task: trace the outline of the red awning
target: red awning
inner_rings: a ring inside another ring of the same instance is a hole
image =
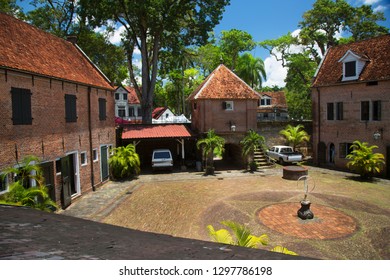
[[[122,135],[122,139],[146,139],[167,138],[188,138],[192,137],[191,131],[184,125],[178,125],[172,124],[170,125],[136,125],[128,126],[124,127]]]

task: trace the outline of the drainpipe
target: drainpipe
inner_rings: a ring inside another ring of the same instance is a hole
[[[315,88],[317,89],[318,103],[317,114],[318,114],[317,118],[318,124],[318,141],[316,149],[317,149],[317,166],[319,166],[320,165],[318,153],[318,146],[321,141],[321,135],[320,137],[321,129],[321,121],[320,114],[321,116],[320,109],[320,91],[319,87]]]
[[[89,135],[90,155],[92,160],[91,161],[91,178],[92,190],[95,191],[94,176],[94,169],[92,156],[93,154],[92,132],[91,111],[91,92],[92,90],[90,86],[88,86],[88,127]]]

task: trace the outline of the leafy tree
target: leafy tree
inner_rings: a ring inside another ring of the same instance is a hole
[[[269,239],[267,235],[265,234],[258,236],[253,235],[249,229],[245,226],[235,222],[231,221],[222,221],[221,224],[229,228],[233,232],[233,236],[229,231],[225,229],[221,229],[216,231],[212,225],[207,226],[208,231],[211,238],[214,242],[250,248],[259,248],[260,245],[268,245]],[[270,251],[291,255],[297,255],[295,252],[291,251],[284,247],[280,246],[276,246]]]
[[[57,209],[57,204],[49,197],[47,186],[46,188],[42,170],[39,164],[39,159],[34,156],[28,156],[23,159],[21,163],[18,163],[16,167],[10,167],[6,169],[1,177],[1,179],[11,174],[15,176],[15,181],[10,184],[9,191],[0,197],[0,204],[10,204],[22,206],[26,206],[49,212]],[[36,186],[30,187],[30,182],[34,182]]]
[[[259,149],[263,146],[265,142],[265,138],[256,132],[252,130],[249,130],[246,134],[245,138],[244,138],[240,143],[242,147],[242,153],[244,157],[247,157],[247,161],[249,164],[249,166],[255,166],[254,157],[254,152]]]
[[[311,140],[310,139],[310,137],[304,129],[303,125],[300,124],[296,126],[287,125],[286,128],[280,131],[280,135],[284,136],[289,145],[293,146],[293,150],[295,150],[297,146],[303,142]]]
[[[16,0],[3,0],[1,1],[0,2],[0,12],[6,13],[6,14],[14,16],[20,19],[24,19],[25,18],[25,14],[23,13],[22,9],[18,4],[17,6]]]
[[[207,43],[208,33],[220,21],[225,6],[229,4],[229,0],[214,1],[210,0],[183,0],[179,1],[173,0],[105,0],[101,1],[87,0],[80,0],[82,17],[88,18],[88,22],[94,26],[100,26],[105,24],[109,21],[122,25],[125,29],[123,40],[126,48],[131,81],[137,92],[141,97],[141,105],[143,113],[143,123],[152,123],[152,107],[157,78],[159,55],[162,48],[169,51],[186,46]],[[135,46],[141,51],[142,70],[142,82],[141,87],[134,76],[132,60]]]
[[[261,92],[276,92],[283,91],[283,88],[276,85],[272,85],[274,86],[266,86],[261,88],[260,91]]]
[[[205,158],[206,162],[206,174],[210,175],[214,174],[213,160],[214,154],[223,154],[224,151],[225,139],[217,135],[213,129],[210,129],[207,133],[206,137],[202,139],[199,139],[196,144],[198,149],[202,149],[203,158]]]
[[[350,160],[347,164],[347,167],[353,171],[357,172],[361,177],[363,179],[367,179],[373,177],[376,173],[380,173],[381,170],[385,164],[384,155],[380,153],[374,153],[373,150],[379,147],[375,145],[369,146],[367,142],[361,142],[356,139],[351,147],[353,149],[350,154],[348,154],[346,158]]]
[[[211,43],[208,43],[199,47],[197,50],[197,54],[195,60],[197,66],[201,69],[203,76],[208,76],[213,70],[217,68],[219,64],[221,64],[222,61],[227,64],[231,64],[231,59],[224,54],[219,46]]]
[[[120,84],[128,77],[127,66],[125,53],[122,47],[111,44],[108,39],[109,31],[105,35],[95,32],[87,25],[85,20],[81,19],[78,14],[79,8],[77,0],[60,0],[56,1],[48,0],[35,0],[31,2],[35,9],[27,12],[27,20],[39,28],[55,35],[61,38],[66,39],[69,35],[77,37],[77,43],[88,56],[113,83]]]
[[[140,172],[140,160],[138,155],[136,152],[135,145],[130,144],[125,147],[118,147],[113,149],[114,153],[109,160],[110,172],[113,179],[117,180],[126,179],[138,175]]]
[[[239,57],[238,60],[236,72],[239,77],[243,79],[246,83],[252,87],[257,89],[261,88],[262,81],[266,79],[266,74],[263,61],[261,58],[257,58],[253,57],[250,53],[245,53]]]
[[[255,48],[256,44],[253,40],[252,36],[247,32],[235,29],[232,29],[228,31],[222,31],[222,37],[221,35],[220,45],[221,49],[226,55],[232,59],[231,65],[227,65],[234,71],[236,67],[236,63],[240,53],[245,51],[249,51]]]

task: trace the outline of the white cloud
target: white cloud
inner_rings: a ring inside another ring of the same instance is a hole
[[[389,7],[387,6],[380,5],[378,6],[372,10],[375,12],[383,12]]]
[[[362,0],[361,2],[365,5],[372,5],[382,1],[383,0]]]
[[[125,32],[125,27],[123,25],[118,28],[116,28],[114,32],[109,36],[109,41],[113,44],[117,45],[121,43],[122,33]]]
[[[284,81],[286,77],[287,73],[287,68],[283,67],[281,62],[276,60],[276,58],[272,56],[268,56],[264,61],[264,65],[267,77],[267,80],[261,85],[266,86],[272,86],[276,85],[280,87],[284,87],[285,86],[285,82]]]

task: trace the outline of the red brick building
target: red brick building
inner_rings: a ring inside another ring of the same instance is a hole
[[[257,120],[261,122],[266,121],[289,121],[288,110],[285,93],[282,91],[277,92],[261,92],[259,93],[261,96],[258,109],[257,110]]]
[[[363,41],[329,48],[315,76],[312,86],[313,128],[313,150],[314,160],[320,165],[331,165],[345,170],[347,161],[346,156],[349,152],[352,142],[356,140],[367,142],[371,145],[376,145],[380,148],[373,151],[384,154],[387,163],[382,175],[390,178],[390,39],[390,34]]]
[[[42,31],[24,22],[7,15],[0,13],[0,94],[0,172],[6,167],[14,165],[27,155],[37,156],[41,160],[46,182],[50,187],[52,198],[64,208],[70,204],[72,199],[93,189],[108,179],[108,150],[115,142],[113,87],[104,75],[88,58],[77,45]],[[1,182],[0,192],[7,191],[7,180]]]
[[[251,129],[255,130],[257,126],[256,117],[256,113],[258,102],[260,95],[256,92],[234,73],[222,64],[216,68],[194,92],[188,98],[191,104],[192,111],[192,129],[200,133],[205,133],[210,129],[214,129],[216,133],[222,134],[226,133],[230,134],[240,133],[244,133]]]
[[[224,159],[242,163],[241,147],[239,143],[244,137],[246,132],[251,129],[256,131],[257,125],[256,114],[260,95],[235,74],[222,64],[215,69],[193,93],[188,98],[191,104],[192,120],[192,129],[197,133],[201,134],[205,133],[210,129],[214,129],[216,133],[224,138],[226,142],[225,148]]]

